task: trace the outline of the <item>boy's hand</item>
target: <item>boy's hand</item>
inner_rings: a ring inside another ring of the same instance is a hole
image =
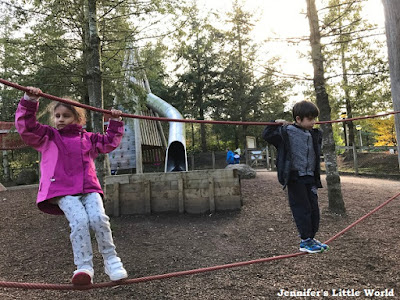
[[[121,110],[117,110],[112,108],[111,111],[111,119],[113,120],[120,121],[122,120],[121,113],[122,115],[122,111]]]
[[[285,125],[292,124],[292,123],[282,119],[278,119],[274,121],[277,123],[282,123],[280,124]]]
[[[33,100],[37,101],[40,98],[39,94],[43,92],[38,88],[32,87],[28,86],[30,87],[27,87],[28,91],[25,92],[24,99],[27,100]]]

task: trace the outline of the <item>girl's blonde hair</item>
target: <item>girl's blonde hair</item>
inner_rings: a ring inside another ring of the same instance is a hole
[[[83,108],[75,106],[70,104],[54,101],[52,102],[51,102],[48,108],[50,115],[50,122],[52,126],[55,126],[55,121],[54,123],[55,116],[54,114],[56,109],[60,106],[63,106],[70,110],[74,116],[77,124],[84,125],[86,124],[86,110]],[[71,99],[67,97],[63,97],[63,98],[73,102],[79,103],[78,101]]]

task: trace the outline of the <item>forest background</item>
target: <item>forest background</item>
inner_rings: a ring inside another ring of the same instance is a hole
[[[50,94],[70,97],[89,105],[88,82],[91,74],[89,29],[90,3],[96,3],[98,35],[104,108],[119,106],[127,113],[135,113],[136,105],[132,98],[132,92],[144,103],[145,90],[128,82],[126,72],[134,73],[137,78],[147,77],[153,93],[176,107],[185,118],[239,121],[266,121],[281,119],[291,120],[290,111],[294,101],[301,99],[315,100],[313,78],[309,73],[291,75],[285,68],[285,57],[267,49],[276,48],[277,42],[298,50],[299,61],[308,60],[311,67],[310,36],[283,37],[266,33],[264,40],[255,39],[253,30],[263,17],[259,11],[249,9],[245,1],[232,0],[230,6],[223,11],[204,6],[205,1],[151,0],[146,1],[128,0],[124,1],[52,0],[10,0],[0,2],[2,13],[0,17],[0,77],[24,85],[35,86]],[[363,10],[370,0],[318,0],[317,4],[322,48],[325,66],[326,87],[331,108],[331,119],[349,118],[380,113],[392,109],[385,34],[383,24],[373,24]],[[223,150],[227,148],[245,148],[245,136],[256,136],[259,147],[266,146],[260,135],[262,126],[193,124],[186,126],[188,152],[202,152]],[[332,125],[336,145],[395,146],[396,142],[393,117],[365,120]],[[16,107],[22,92],[0,86],[0,121],[13,121]],[[124,61],[129,52],[138,53],[140,63],[127,70]],[[47,123],[45,111],[48,101],[44,99],[38,120]],[[28,163],[33,157],[25,155],[14,158],[14,164]],[[282,19],[294,27],[298,26],[282,15]],[[306,4],[304,0],[304,8],[296,13],[305,15]]]

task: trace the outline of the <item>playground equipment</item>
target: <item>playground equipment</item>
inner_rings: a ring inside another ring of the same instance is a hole
[[[185,128],[183,123],[173,122],[169,122],[169,131],[168,146],[166,151],[165,162],[165,172],[184,171],[188,171],[187,155],[186,151],[185,138]],[[161,116],[169,118],[178,119],[183,119],[182,115],[171,105],[155,95],[150,92],[147,96],[147,104],[151,109],[155,111]]]
[[[107,213],[115,215],[173,211],[193,213],[216,212],[214,211],[240,209],[242,202],[241,198],[240,179],[237,173],[233,170],[209,170],[188,172],[183,122],[173,122],[177,119],[182,119],[181,115],[170,105],[158,97],[152,94],[148,86],[148,81],[144,80],[141,84],[146,84],[148,92],[147,105],[170,120],[169,139],[165,163],[165,173],[138,173],[134,175],[119,175],[109,176],[105,178],[106,207]],[[64,102],[70,101],[41,92],[41,96],[57,101]],[[99,108],[94,108],[80,103],[78,106],[104,113],[109,111]],[[26,88],[1,79],[0,82],[25,91]],[[135,136],[142,131],[139,122],[139,118],[135,118]],[[135,141],[135,149],[142,149],[141,138]],[[142,161],[136,161],[136,166],[140,165]],[[132,82],[137,81],[134,77]],[[124,114],[129,117],[132,115]]]
[[[140,132],[148,136],[151,132],[154,136],[155,131],[149,132],[148,127],[139,126],[139,120],[135,119],[136,167],[136,174],[117,175],[105,177],[106,204],[106,210],[109,215],[119,216],[121,214],[143,214],[163,212],[200,213],[239,209],[242,205],[241,198],[240,180],[236,170],[208,170],[188,172],[184,122],[169,122],[168,144],[166,148],[164,173],[146,173],[138,172],[140,163],[140,152],[143,147],[137,147],[144,144]],[[147,91],[146,105],[152,112],[169,119],[183,119],[182,115],[170,104],[152,93],[146,75],[142,72],[139,80],[133,70],[138,69],[138,55],[133,51],[129,51],[125,60],[126,75],[128,82],[141,86]],[[138,100],[132,93],[131,97],[137,104]]]
[[[160,148],[166,148],[165,155],[165,163],[164,172],[188,171],[186,147],[185,130],[184,123],[176,122],[169,122],[168,144],[166,144],[161,126],[154,121],[147,121],[135,119],[133,129],[134,138],[132,138],[135,145],[132,149],[132,141],[130,141],[128,147],[131,153],[134,148],[136,173],[142,173],[143,156],[142,151],[149,152],[144,156],[158,162],[164,155],[159,152]],[[124,68],[126,70],[126,80],[130,83],[144,88],[147,92],[146,105],[149,111],[144,113],[139,107],[138,98],[133,92],[128,89],[125,97],[135,102],[138,109],[142,114],[157,115],[171,119],[183,119],[182,115],[171,105],[151,92],[150,86],[145,73],[142,70],[139,75],[135,70],[139,69],[138,55],[134,50],[127,51],[124,63]],[[126,162],[126,148],[122,153],[120,149],[110,157],[111,164],[117,160],[123,158]],[[129,133],[125,132],[125,138],[129,138]],[[123,139],[122,143],[126,144]],[[128,129],[130,124],[127,124]],[[144,122],[145,126],[142,126]]]
[[[219,170],[204,170],[185,172],[130,174],[110,176],[106,177],[105,186],[107,196],[105,206],[107,214],[114,216],[136,214],[147,214],[154,213],[173,212],[197,214],[227,210],[236,210],[241,208],[242,202],[240,183],[240,179],[237,170],[232,170],[221,169]]]

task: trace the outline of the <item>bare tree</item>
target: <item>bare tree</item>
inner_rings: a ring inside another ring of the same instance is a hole
[[[393,108],[396,112],[400,110],[400,39],[399,37],[400,33],[400,29],[398,25],[400,21],[400,1],[394,0],[382,0],[384,8],[385,16],[385,24],[387,40],[388,53],[391,84],[391,92],[392,96]],[[399,114],[396,114],[395,117],[396,135],[397,141],[400,141],[400,118]],[[399,156],[399,165],[400,163],[400,143],[397,143],[398,150]]]
[[[319,21],[316,7],[315,0],[306,0],[307,4],[307,16],[309,20],[310,32],[311,53],[314,71],[314,77],[313,81],[318,106],[320,110],[320,121],[327,121],[331,120],[331,109],[327,92],[325,87],[324,66],[324,61],[322,53],[321,41],[321,36],[319,26]],[[337,159],[335,149],[335,142],[333,137],[332,124],[328,123],[329,124],[320,124],[323,132],[323,139],[322,143],[326,169],[326,177],[328,188],[329,211],[340,214],[345,213],[345,208],[341,191],[340,177],[337,168]]]
[[[96,0],[87,0],[86,6],[87,14],[86,12],[88,28],[87,26],[86,47],[86,77],[88,90],[89,102],[91,106],[102,108],[104,107],[103,94],[102,73],[101,64],[100,39],[97,24],[97,15]],[[104,177],[110,173],[109,170],[108,156],[101,153],[95,161],[98,178],[102,186],[104,182]],[[101,114],[91,112],[92,116],[91,118],[93,131],[102,133],[104,130],[104,126],[103,115]]]

